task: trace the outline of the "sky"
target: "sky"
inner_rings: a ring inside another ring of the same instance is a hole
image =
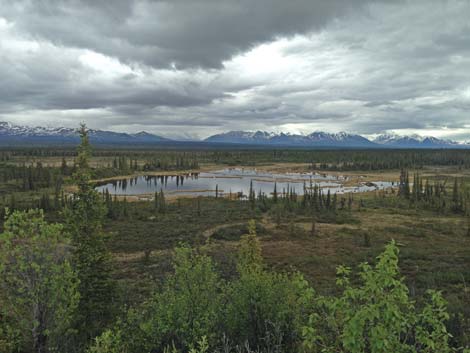
[[[172,138],[195,139],[230,130],[260,130],[306,134],[315,131],[358,133],[367,136],[388,133],[429,135],[461,141],[470,141],[470,0],[288,0],[0,0],[0,121],[36,126],[56,126],[75,127],[82,121],[92,128],[126,132],[145,131]]]

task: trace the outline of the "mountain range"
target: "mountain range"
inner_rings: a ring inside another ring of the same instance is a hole
[[[33,127],[16,125],[6,122],[0,122],[0,145],[11,144],[23,145],[28,144],[74,144],[79,142],[79,137],[77,129],[59,127],[55,128],[49,127]],[[151,144],[171,141],[172,140],[145,132],[140,132],[135,134],[121,133],[109,131],[89,129],[90,142],[97,144]]]
[[[259,145],[321,147],[340,147],[363,148],[470,148],[470,144],[435,138],[436,137],[424,137],[417,135],[403,136],[392,134],[385,134],[377,136],[375,139],[370,140],[360,135],[343,132],[338,133],[316,132],[307,135],[287,134],[283,133],[277,134],[260,131],[255,132],[239,131],[232,131],[211,136],[204,141],[209,142]]]
[[[255,132],[237,131],[232,131],[225,133],[211,136],[204,141],[208,142],[229,143],[265,145],[295,146],[318,147],[376,147],[375,143],[359,135],[350,134],[342,132],[338,133],[314,132],[308,135],[287,134],[285,133],[276,134],[259,131]]]
[[[262,131],[251,132],[247,131],[230,131],[225,133],[213,135],[202,141],[192,141],[192,143],[249,145],[264,146],[305,147],[360,148],[470,148],[470,143],[459,143],[454,141],[416,135],[406,136],[391,134],[382,134],[371,140],[360,135],[343,132],[337,133],[330,133],[318,131],[306,135],[283,133],[273,133]],[[0,122],[0,145],[62,144],[76,144],[80,140],[76,129],[60,127],[33,127],[17,125],[6,122]],[[189,141],[178,141],[142,131],[134,134],[99,130],[89,130],[90,140],[93,144],[118,145],[143,145],[169,143],[186,143]]]

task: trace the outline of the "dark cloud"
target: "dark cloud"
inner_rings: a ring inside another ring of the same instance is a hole
[[[470,107],[470,58],[469,23],[470,3],[464,0],[425,0],[391,1],[356,0],[260,0],[256,1],[240,0],[134,0],[20,0],[16,1],[0,0],[0,119],[44,124],[60,122],[71,126],[84,119],[94,127],[121,130],[147,130],[164,134],[200,136],[231,129],[258,129],[306,132],[318,129],[373,134],[387,130],[423,132],[441,130],[443,135],[463,139],[470,136],[467,113]]]
[[[5,0],[2,6],[6,18],[15,22],[20,30],[35,37],[51,41],[58,45],[89,49],[118,58],[124,62],[140,62],[156,67],[169,67],[174,64],[177,68],[197,67],[220,68],[223,61],[256,45],[281,37],[302,33],[319,28],[333,19],[362,7],[369,0],[296,0],[292,1],[278,0],[167,0],[115,0],[111,1],[103,0],[21,0],[13,2],[9,7],[9,2]]]

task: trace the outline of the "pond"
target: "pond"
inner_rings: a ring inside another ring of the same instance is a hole
[[[245,198],[249,193],[251,184],[256,194],[260,192],[269,196],[273,194],[275,184],[279,194],[292,189],[301,196],[304,192],[304,187],[309,188],[315,185],[321,187],[324,193],[328,192],[341,194],[363,192],[386,189],[394,186],[393,182],[380,181],[374,182],[361,182],[357,185],[349,186],[343,184],[349,181],[349,177],[314,173],[271,173],[254,169],[229,168],[216,171],[173,175],[147,175],[119,180],[108,181],[96,187],[97,191],[102,192],[108,191],[111,195],[152,195],[156,192],[162,190],[166,195],[193,196],[197,195],[204,196],[215,196],[216,190],[219,196],[237,195]]]

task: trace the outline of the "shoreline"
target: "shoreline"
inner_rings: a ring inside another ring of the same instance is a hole
[[[251,179],[258,182],[275,184],[275,182],[282,183],[303,184],[310,188],[310,183],[309,174],[314,174],[320,177],[319,179],[312,179],[312,185],[318,185],[322,189],[332,188],[337,190],[333,192],[339,195],[348,194],[358,194],[375,192],[384,190],[388,190],[396,188],[399,175],[393,171],[369,173],[362,171],[355,172],[321,171],[310,170],[310,164],[304,163],[282,163],[255,167],[251,166],[234,166],[206,165],[197,170],[165,171],[140,172],[132,174],[91,180],[94,183],[102,187],[106,183],[145,176],[166,177],[187,176],[191,174],[210,173],[217,174],[213,176],[198,176],[202,179],[242,179],[249,176],[241,174],[223,175],[216,175],[223,169],[255,170],[260,173],[285,174],[285,176],[275,178],[271,178],[261,175],[253,175]],[[195,189],[191,190],[171,190],[165,191],[165,196],[169,199],[204,197],[215,197],[215,190],[215,189]],[[120,194],[115,194],[111,193],[112,196],[121,199],[140,201],[150,201],[154,199],[155,192],[141,192],[143,193]],[[361,187],[368,186],[369,183],[377,186],[376,190],[360,190]],[[304,174],[305,179],[294,178],[288,173]],[[381,182],[390,183],[394,183],[394,185],[386,186],[380,189],[378,186]],[[220,197],[230,198],[229,194],[219,189]],[[330,185],[320,185],[327,182]],[[232,195],[239,195],[235,191]],[[212,192],[214,195],[207,195]]]

